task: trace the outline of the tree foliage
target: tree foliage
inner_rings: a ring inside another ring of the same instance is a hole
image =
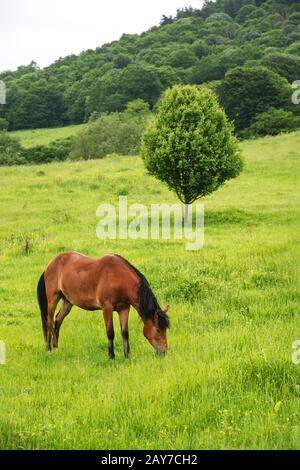
[[[236,141],[232,134],[233,129],[212,91],[205,87],[199,88],[192,85],[176,86],[166,91],[158,105],[155,119],[151,125],[145,132],[142,139],[142,155],[148,172],[166,183],[171,190],[175,191],[179,199],[185,204],[189,204],[201,197],[213,192],[227,180],[236,177],[242,169],[242,162]]]
[[[254,67],[238,67],[232,70],[228,71],[224,79],[218,88],[220,100],[226,111],[228,116],[232,119],[238,132],[251,126],[256,116],[266,111],[271,107],[284,109],[289,108],[291,100],[291,87],[285,78],[282,77],[275,72],[261,66]]]

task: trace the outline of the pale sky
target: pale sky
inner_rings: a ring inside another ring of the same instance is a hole
[[[163,14],[168,16],[176,14],[176,9],[191,5],[195,8],[201,8],[203,0],[69,0],[0,0],[0,71],[11,69],[15,69],[20,65],[28,65],[33,59],[41,67],[48,65],[57,59],[73,53],[77,54],[86,49],[93,49],[107,42],[119,39],[123,33],[140,33],[159,23]]]

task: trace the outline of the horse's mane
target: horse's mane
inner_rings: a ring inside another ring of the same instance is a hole
[[[170,327],[170,323],[169,316],[161,308],[146,278],[140,271],[124,258],[121,255],[114,254],[119,258],[125,262],[138,276],[140,278],[140,282],[138,291],[139,303],[139,313],[142,318],[147,319],[153,319],[156,312],[158,314],[159,328],[165,329]]]

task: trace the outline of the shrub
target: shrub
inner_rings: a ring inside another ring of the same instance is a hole
[[[88,127],[75,138],[70,156],[72,160],[83,159],[84,160],[102,158],[110,154],[115,153],[126,155],[133,155],[138,153],[140,149],[140,142],[142,133],[148,119],[148,114],[143,113],[146,109],[142,101],[129,105],[123,115],[118,113],[107,114],[103,114],[95,121],[90,123]]]
[[[12,137],[6,132],[0,132],[0,166],[7,165],[16,165],[25,164],[26,160],[22,153],[22,147],[18,139]]]
[[[293,113],[282,109],[278,109],[270,108],[269,110],[258,115],[252,125],[241,133],[241,137],[247,138],[263,136],[268,135],[276,135],[282,132],[289,132],[294,130],[300,127],[300,118],[293,115]]]
[[[9,122],[4,118],[0,118],[0,131],[7,131],[9,126]]]
[[[69,137],[70,138],[55,140],[57,141],[51,142],[48,146],[41,145],[28,148],[22,150],[22,154],[26,160],[26,162],[32,164],[36,164],[49,163],[53,161],[61,161],[66,160],[71,151],[73,138]]]

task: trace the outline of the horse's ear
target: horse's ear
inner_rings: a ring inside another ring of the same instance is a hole
[[[170,306],[168,305],[164,308],[163,312],[167,314],[170,308]]]

